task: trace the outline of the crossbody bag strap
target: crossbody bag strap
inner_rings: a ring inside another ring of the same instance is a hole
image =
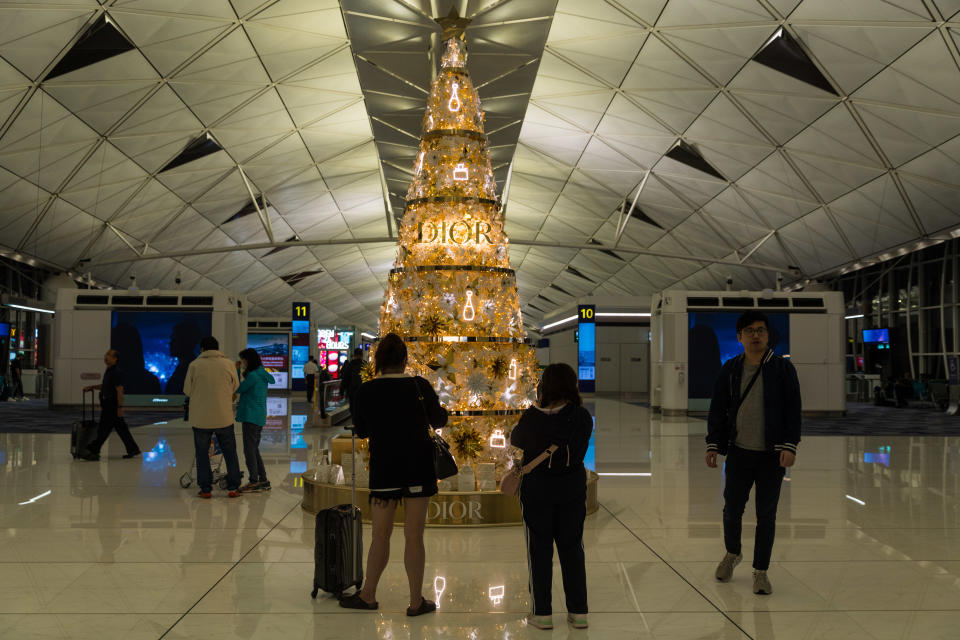
[[[423,395],[420,386],[415,377],[411,379],[416,389],[417,394],[422,410],[428,432],[432,437],[435,433],[435,431],[429,419],[429,415],[426,408]]]
[[[755,383],[759,377],[762,371],[764,360],[762,360],[756,371],[753,375],[748,384],[746,388],[742,394],[739,399],[738,406],[738,412],[740,407],[747,398]]]
[[[559,448],[557,445],[553,444],[551,446],[538,456],[522,467],[521,471],[522,475],[527,475],[536,467],[544,461]]]

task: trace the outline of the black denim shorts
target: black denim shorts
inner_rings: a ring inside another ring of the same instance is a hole
[[[410,486],[397,489],[383,490],[372,489],[370,492],[369,501],[371,504],[391,502],[395,502],[399,504],[405,498],[428,498],[438,494],[438,486],[435,481],[431,483],[418,486]]]

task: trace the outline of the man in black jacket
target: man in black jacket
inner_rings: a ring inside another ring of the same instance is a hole
[[[724,364],[714,388],[708,419],[706,464],[712,468],[718,467],[718,455],[726,455],[723,521],[726,553],[716,570],[717,581],[731,580],[733,570],[742,559],[741,548],[742,517],[751,488],[755,485],[757,521],[753,559],[754,593],[769,594],[773,592],[767,575],[775,534],[776,515],[782,481],[787,467],[793,466],[800,437],[801,415],[801,398],[796,370],[788,360],[777,356],[768,348],[769,324],[766,315],[757,311],[747,311],[739,318],[736,326],[738,339],[744,348],[744,354],[733,358]]]
[[[355,414],[352,407],[354,396],[362,383],[361,373],[363,366],[363,350],[360,348],[355,348],[353,352],[353,358],[343,365],[340,371],[341,384],[340,385],[341,395],[347,399],[350,406],[351,416]]]
[[[85,460],[96,461],[100,459],[100,451],[112,431],[116,430],[125,447],[126,451],[122,458],[129,459],[140,455],[140,449],[134,439],[124,419],[124,380],[123,375],[118,366],[119,356],[117,350],[111,349],[105,353],[104,360],[107,367],[100,385],[87,386],[82,391],[99,390],[101,408],[100,421],[97,438],[81,457]]]

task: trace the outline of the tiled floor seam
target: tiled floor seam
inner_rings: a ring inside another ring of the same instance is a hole
[[[740,625],[718,606],[674,567],[671,563],[649,545],[612,512],[601,502],[600,507],[607,511],[611,517],[627,529],[634,538],[642,544],[702,598],[731,624],[737,628],[745,637],[751,640],[756,640]]]
[[[236,561],[232,565],[216,582],[187,609],[157,640],[162,640],[195,608],[233,571],[243,562],[243,560],[275,530],[279,527],[282,522],[292,513],[301,506],[299,502],[296,502],[287,513],[280,517],[274,525]]]

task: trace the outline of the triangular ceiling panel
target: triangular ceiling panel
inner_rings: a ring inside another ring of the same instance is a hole
[[[910,212],[890,176],[884,176],[830,204],[830,208],[843,232],[859,255],[869,255],[902,243],[904,238],[921,234],[912,218]]]
[[[960,0],[935,0],[935,4],[945,19],[956,19],[958,13],[960,15]]]
[[[867,166],[881,166],[880,159],[859,125],[851,115],[846,105],[839,104],[788,142],[785,147],[792,152],[799,152]]]
[[[169,74],[204,47],[213,42],[232,25],[232,21],[226,18],[218,20],[207,16],[200,16],[167,12],[164,20],[158,20],[156,14],[129,10],[123,5],[111,14],[131,40],[149,59],[161,74]],[[194,7],[199,7],[202,3],[194,3]]]
[[[701,89],[714,87],[709,80],[699,73],[677,54],[657,38],[647,38],[633,66],[620,87],[628,92],[649,90],[680,89]]]
[[[34,7],[27,5],[0,5],[0,24],[4,25],[0,35],[0,56],[31,79],[37,79],[43,71],[82,30],[84,26],[94,15],[91,7],[50,6],[45,2]]]
[[[800,262],[800,266],[805,273],[814,274],[833,268],[851,259],[851,254],[839,239],[835,228],[824,209],[817,209],[816,211],[788,225],[779,231],[780,236]]]
[[[763,20],[772,20],[772,16],[762,8],[761,4],[748,0],[700,0],[691,3],[679,2],[672,2],[668,3],[658,22],[658,26],[701,25],[738,23],[743,22],[755,22]]]
[[[722,27],[710,29],[689,29],[672,32],[664,30],[663,35],[709,74],[714,80],[723,85],[730,81],[771,34],[773,29],[769,26],[745,26],[741,27]]]
[[[910,176],[903,176],[903,182],[908,195],[927,233],[934,233],[940,231],[954,230],[960,223],[960,189],[938,183],[933,183]]]
[[[791,16],[791,20],[828,20],[857,22],[863,20],[867,11],[872,20],[887,22],[906,21],[913,22],[932,19],[920,0],[886,0],[876,3],[866,0],[860,0],[853,2],[837,2],[833,0],[804,0]]]
[[[833,200],[869,181],[883,173],[883,169],[876,167],[868,167],[858,164],[841,162],[821,156],[812,156],[797,154],[792,158],[802,173],[810,182],[820,198],[828,202]]]
[[[862,26],[853,24],[810,25],[800,24],[793,27],[812,53],[823,65],[832,78],[844,91],[851,93],[930,33],[932,27],[890,26]]]
[[[753,249],[747,263],[821,274],[932,233],[939,237],[959,229],[960,78],[955,59],[958,29],[939,21],[960,11],[957,0],[622,0],[590,4],[568,0],[485,0],[467,3],[467,12],[482,11],[467,31],[471,71],[485,107],[496,181],[501,189],[512,166],[505,224],[517,242],[539,240],[547,246],[511,245],[524,305],[539,317],[587,291],[640,296],[670,286],[717,287],[730,272],[740,286],[771,286],[772,273],[737,265]],[[363,0],[129,0],[64,2],[40,1],[0,6],[5,31],[0,36],[0,191],[4,244],[61,265],[85,258],[92,275],[124,286],[133,272],[142,284],[172,285],[173,274],[181,271],[185,286],[224,286],[248,294],[252,312],[285,315],[293,298],[313,300],[318,316],[373,328],[396,244],[370,241],[396,231],[384,204],[381,170],[395,216],[401,214],[421,131],[435,24],[410,3]],[[89,24],[111,22],[137,50],[104,57],[35,86],[32,82],[66,57]],[[827,78],[840,97],[756,62],[749,62],[780,28]],[[245,251],[235,244],[264,242],[268,236],[257,212],[232,219],[251,199],[237,163],[267,210],[275,239],[340,240],[359,243]],[[160,172],[210,131],[218,149]],[[616,242],[621,205],[652,167],[635,209]],[[329,259],[341,259],[336,268],[287,285],[280,278],[326,268]],[[150,260],[98,266],[100,260],[133,258],[128,242]],[[668,154],[680,140],[704,163]],[[227,251],[187,258],[174,255],[198,246]],[[676,257],[710,255],[731,264],[706,265]],[[630,253],[640,247],[665,253],[658,257]],[[594,251],[549,246],[590,243]],[[329,297],[344,301],[333,309],[321,301]]]
[[[933,32],[854,93],[854,98],[931,110],[960,114],[960,70],[954,65],[936,63],[944,58],[946,45],[940,32]]]
[[[694,141],[718,141],[742,144],[770,145],[769,141],[726,95],[721,94],[711,103],[685,133],[685,138]]]
[[[960,113],[953,115],[941,114],[873,105],[858,105],[858,109],[863,116],[864,121],[875,137],[893,166],[899,166],[960,133]]]
[[[931,180],[940,182],[960,188],[960,135],[938,147],[908,163],[900,167],[899,174],[907,173]]]
[[[825,98],[794,95],[787,98],[782,94],[775,94],[735,90],[734,94],[757,121],[776,141],[782,144],[794,137],[811,123],[836,105],[836,100]]]

